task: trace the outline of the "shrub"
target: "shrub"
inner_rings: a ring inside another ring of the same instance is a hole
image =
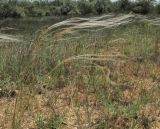
[[[61,15],[61,7],[56,7],[52,8],[52,14],[57,16],[58,14],[58,16]]]
[[[30,5],[26,7],[25,8],[25,12],[26,16],[34,16],[35,14],[34,6]]]
[[[61,0],[55,0],[51,3],[55,6],[61,6],[63,3],[63,1]]]
[[[160,13],[160,4],[159,2],[156,6],[156,11],[159,15]]]
[[[45,15],[46,16],[50,16],[51,15],[50,12],[46,12]]]
[[[86,0],[80,0],[82,1],[78,1],[78,6],[79,12],[83,15],[84,15],[92,13],[92,7],[91,2],[90,2]]]
[[[21,17],[21,14],[17,12],[16,8],[13,7],[8,4],[1,4],[0,7],[0,16],[1,18],[5,18],[10,17],[17,18]]]
[[[106,4],[104,0],[97,0],[95,5],[95,9],[96,11],[99,15],[105,12],[106,6]]]
[[[135,7],[133,8],[133,12],[138,13],[145,14],[149,14],[147,13],[151,12],[152,8],[152,3],[153,5],[152,1],[140,0],[139,2],[135,3]]]
[[[38,7],[34,7],[32,4],[31,6],[29,6],[25,8],[25,12],[26,16],[35,17],[40,17],[45,16],[46,12],[45,14],[45,9],[42,9]]]
[[[71,1],[67,0],[69,1],[64,2],[62,6],[61,7],[61,14],[64,15],[68,15],[68,14],[72,9],[73,7]]]
[[[130,11],[132,9],[133,3],[128,0],[120,0],[114,3],[115,7],[114,7],[116,11],[117,11],[120,12],[118,11],[126,12]]]

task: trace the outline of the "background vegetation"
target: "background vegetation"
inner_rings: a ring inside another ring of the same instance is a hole
[[[23,1],[13,0],[5,1],[1,0],[0,9],[0,18],[13,17],[17,18],[22,17],[33,17],[50,16],[71,15],[69,16],[78,15],[94,15],[113,12],[119,13],[124,12],[128,13],[129,12],[139,13],[142,14],[155,13],[159,14],[160,12],[160,3],[157,3],[153,0],[136,0],[135,2],[127,0],[119,0],[115,2],[113,2],[109,0],[81,0],[77,1],[71,0],[61,0],[47,1],[49,0],[43,1],[36,1],[32,2],[28,1]]]

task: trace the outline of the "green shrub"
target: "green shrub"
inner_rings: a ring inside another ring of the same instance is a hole
[[[61,13],[62,15],[66,15],[71,11],[72,7],[70,3],[66,3],[62,5],[61,8]]]
[[[133,4],[133,3],[128,0],[120,0],[114,3],[114,7],[113,7],[116,12],[120,12],[118,11],[123,12],[128,12],[132,10]]]
[[[105,12],[106,6],[106,2],[103,0],[97,0],[95,5],[95,9],[96,11],[99,15]]]
[[[131,9],[132,3],[128,0],[121,0],[120,3],[120,10],[125,11],[129,11]]]
[[[135,3],[135,5],[132,11],[136,13],[145,14],[147,14],[151,12],[152,10],[152,1],[140,0],[139,2]]]
[[[61,15],[61,7],[56,7],[52,8],[52,14],[57,16],[58,14],[58,16]]]
[[[1,18],[5,18],[10,17],[17,18],[21,17],[21,14],[17,12],[16,8],[13,6],[13,7],[8,4],[1,4],[0,7],[0,16]]]
[[[156,7],[156,11],[159,15],[160,13],[160,3],[158,3]]]
[[[92,13],[92,7],[91,2],[90,2],[86,0],[80,0],[82,1],[78,1],[78,7],[80,14],[84,15]]]

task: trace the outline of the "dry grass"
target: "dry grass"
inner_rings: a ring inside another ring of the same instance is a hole
[[[5,129],[11,128],[14,129],[37,129],[61,129],[136,129],[159,129],[160,125],[159,121],[160,117],[159,103],[160,93],[160,80],[159,53],[159,27],[156,27],[147,22],[134,22],[131,24],[115,27],[111,29],[107,28],[109,22],[117,26],[117,21],[124,22],[127,18],[127,23],[133,15],[129,15],[114,17],[111,14],[106,16],[98,17],[89,19],[75,18],[62,22],[56,24],[44,30],[40,30],[31,44],[20,45],[1,48],[0,55],[0,96],[0,128]],[[75,32],[75,31],[94,26],[100,23],[102,19],[107,29],[91,32]],[[53,33],[58,30],[57,36]],[[65,29],[58,29],[63,27],[63,24]]]

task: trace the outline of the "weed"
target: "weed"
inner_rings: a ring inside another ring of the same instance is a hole
[[[45,121],[42,115],[38,115],[36,121],[36,125],[38,129],[45,129],[46,127]]]

